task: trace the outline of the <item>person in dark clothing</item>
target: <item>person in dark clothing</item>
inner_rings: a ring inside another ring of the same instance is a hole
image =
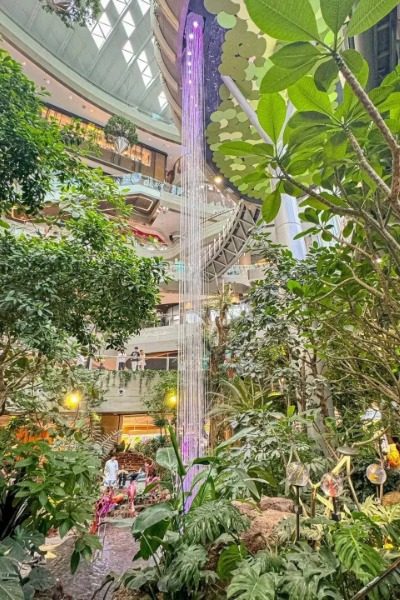
[[[138,347],[135,347],[133,351],[130,356],[131,356],[131,367],[132,371],[137,371],[139,366],[140,354]]]

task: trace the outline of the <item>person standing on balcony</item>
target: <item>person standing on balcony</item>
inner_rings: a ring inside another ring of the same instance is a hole
[[[139,355],[139,369],[140,371],[144,371],[146,364],[146,357],[145,353],[143,349],[141,349]]]
[[[117,359],[118,365],[118,370],[124,370],[125,368],[127,356],[124,350],[123,352],[119,352],[118,357],[118,361]]]
[[[132,353],[131,354],[131,367],[132,371],[137,371],[139,367],[140,354],[139,351],[138,347],[135,347]]]

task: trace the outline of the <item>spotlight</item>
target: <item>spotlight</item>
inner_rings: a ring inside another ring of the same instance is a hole
[[[215,176],[214,179],[215,184],[219,185],[220,184],[223,182],[223,177],[219,176]]]
[[[194,34],[193,33],[189,33],[188,37],[189,37],[190,40],[193,40],[194,38]]]
[[[65,397],[65,401],[64,399],[65,405],[66,407],[71,410],[77,410],[80,404],[82,399],[82,395],[80,391],[77,390],[69,392]]]
[[[194,21],[193,23],[193,27],[196,28],[198,28],[199,24],[197,21]]]

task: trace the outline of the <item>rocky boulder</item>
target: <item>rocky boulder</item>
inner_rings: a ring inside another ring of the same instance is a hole
[[[272,546],[277,543],[277,534],[278,526],[282,520],[293,516],[294,510],[294,504],[292,500],[285,498],[265,496],[261,498],[259,504],[236,502],[234,504],[242,514],[247,516],[250,521],[250,527],[242,534],[241,538],[248,549],[254,553]]]

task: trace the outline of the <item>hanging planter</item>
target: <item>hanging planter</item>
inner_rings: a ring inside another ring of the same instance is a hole
[[[73,27],[74,24],[84,26],[89,22],[95,20],[100,13],[101,7],[100,0],[40,0],[44,9],[57,15],[69,27]]]
[[[129,120],[114,114],[109,120],[104,128],[104,132],[107,142],[114,144],[115,149],[118,154],[122,154],[130,147],[137,143],[138,139],[136,131],[136,126]]]

